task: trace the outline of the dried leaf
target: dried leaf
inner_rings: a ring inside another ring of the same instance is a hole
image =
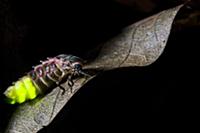
[[[131,25],[125,29],[123,31],[120,35],[105,44],[104,45],[100,52],[98,57],[92,62],[85,67],[85,68],[89,69],[93,68],[106,69],[110,69],[122,67],[139,66],[145,66],[150,64],[154,62],[160,56],[164,49],[167,42],[169,36],[172,23],[174,18],[178,11],[182,6],[182,5],[159,13],[148,18]]]
[[[96,69],[102,69],[106,70],[121,67],[139,66],[143,66],[148,65],[154,62],[160,55],[162,53],[167,41],[170,31],[173,20],[176,14],[182,5],[171,9],[164,11],[146,19],[132,25],[128,27],[117,37],[105,44],[104,45],[98,57],[91,63],[85,66],[84,70],[85,69],[91,70]],[[50,93],[45,96],[24,104],[20,105],[13,115],[7,128],[6,132],[11,133],[36,133],[45,126],[49,125],[49,124],[69,100],[84,84],[96,76],[96,74],[89,73],[93,76],[87,79],[82,77],[76,80],[71,93],[70,89],[66,82],[62,86],[67,90],[63,95],[61,91],[58,87],[54,89]]]
[[[74,86],[72,88],[72,92],[71,89],[67,84],[67,83],[62,84],[62,85],[65,89],[66,90],[64,94],[62,94],[62,90],[58,87],[54,89],[48,94],[42,98],[38,98],[30,102],[27,102],[19,106],[19,107],[14,114],[8,126],[7,131],[9,133],[35,133],[39,131],[43,127],[48,125],[58,113],[69,100],[77,91],[82,86],[87,82],[95,76],[91,76],[91,77],[87,79],[85,78],[80,78],[75,80],[74,82]]]

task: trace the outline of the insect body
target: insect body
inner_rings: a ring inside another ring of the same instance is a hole
[[[62,54],[53,58],[49,58],[48,57],[46,61],[40,61],[43,63],[37,66],[25,76],[20,79],[7,89],[4,93],[7,98],[9,103],[12,104],[18,103],[22,103],[28,100],[31,100],[38,96],[39,94],[43,94],[52,88],[54,87],[52,86],[60,85],[61,81],[66,78],[68,79],[68,84],[71,88],[73,86],[73,82],[72,78],[76,75],[79,75],[90,76],[82,71],[83,60],[78,57],[72,55],[68,55]]]

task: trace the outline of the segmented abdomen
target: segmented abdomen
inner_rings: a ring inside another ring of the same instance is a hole
[[[39,94],[38,90],[34,84],[32,80],[29,76],[25,76],[15,83],[14,84],[13,86],[8,87],[8,89],[3,93],[7,96],[5,97],[8,97],[7,102],[11,104],[20,103],[22,103],[28,100],[32,100],[33,99]]]
[[[8,87],[8,88],[4,93],[8,99],[8,103],[13,104],[18,103],[22,103],[28,100],[31,100],[35,98],[40,94],[44,93],[54,85],[61,80],[63,74],[62,70],[57,63],[59,60],[55,58],[51,58],[53,59],[48,59],[47,61],[41,62],[43,63],[33,68],[34,69],[25,76],[20,79],[19,81],[15,82],[12,86]]]

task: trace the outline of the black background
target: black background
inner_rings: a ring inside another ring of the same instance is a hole
[[[101,74],[96,78],[84,86],[69,102],[50,125],[42,130],[41,133],[60,132],[87,132],[108,131],[113,132],[117,131],[128,132],[128,131],[157,129],[157,127],[164,126],[164,129],[170,129],[174,127],[179,130],[179,124],[186,125],[190,123],[196,108],[194,104],[197,99],[196,95],[197,85],[198,67],[198,48],[200,31],[198,27],[190,27],[174,30],[177,25],[173,25],[172,31],[166,48],[164,52],[158,60],[150,66],[138,68],[139,67],[113,70]],[[119,33],[122,28],[128,25],[162,10],[178,5],[181,1],[165,2],[161,2],[158,0],[156,5],[150,10],[141,10],[145,8],[130,6],[111,0],[93,0],[58,2],[60,1],[45,2],[30,0],[11,1],[3,0],[0,3],[0,47],[1,63],[0,90],[1,94],[14,81],[15,81],[25,73],[30,70],[33,65],[37,65],[40,60],[62,53],[68,53],[76,55],[85,59],[93,58],[88,52],[100,44],[108,40]],[[1,98],[0,107],[0,129],[4,129],[15,106],[6,105]]]

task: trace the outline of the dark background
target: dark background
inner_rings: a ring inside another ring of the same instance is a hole
[[[109,71],[101,74],[81,89],[69,102],[50,125],[42,130],[41,133],[60,132],[87,132],[108,131],[112,132],[119,131],[125,132],[138,130],[149,130],[164,126],[164,129],[179,128],[179,123],[183,126],[189,124],[195,116],[196,106],[195,107],[197,85],[198,67],[198,48],[200,31],[199,26],[188,23],[182,26],[175,23],[168,41],[167,47],[164,52],[158,60],[150,66],[138,68],[128,68]],[[39,60],[43,60],[47,57],[55,56],[61,53],[73,54],[88,60],[94,58],[94,56],[87,54],[98,45],[107,41],[118,34],[122,28],[126,26],[165,9],[175,6],[183,2],[176,0],[167,1],[155,0],[148,1],[144,0],[139,1],[135,0],[101,0],[69,1],[65,2],[57,1],[49,1],[43,2],[35,0],[0,0],[0,48],[1,62],[0,93],[2,94],[9,85],[31,69],[32,66],[38,64]],[[0,132],[5,128],[15,106],[6,105],[1,96],[0,103]],[[182,18],[185,14],[194,12],[198,9],[197,2],[194,2],[190,5],[191,9],[183,8],[176,19]]]

